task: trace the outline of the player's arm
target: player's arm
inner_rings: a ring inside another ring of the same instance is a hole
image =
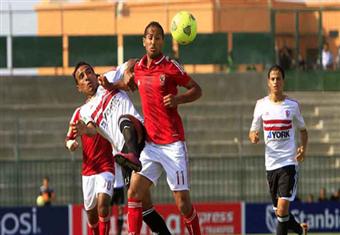
[[[175,107],[180,104],[182,104],[192,102],[198,99],[202,96],[202,91],[200,86],[192,79],[190,79],[186,85],[183,86],[188,90],[186,92],[177,95],[169,94],[163,97],[163,102],[165,106],[170,108]]]
[[[73,128],[72,130],[71,124],[79,120],[79,116],[80,108],[77,108],[73,114],[69,123],[69,127],[68,130],[64,143],[66,148],[73,152],[74,151],[79,147],[79,145],[76,139],[76,135],[73,132]]]
[[[296,158],[297,161],[301,162],[304,160],[306,151],[307,149],[308,137],[308,133],[305,124],[304,120],[301,113],[300,105],[297,105],[296,108],[294,117],[296,122],[297,128],[299,128],[300,132],[300,143],[297,149]]]
[[[69,126],[68,132],[64,142],[66,148],[73,152],[74,151],[79,147],[79,145],[76,139],[76,138],[73,133],[71,126]]]
[[[93,122],[88,122],[86,125],[85,122],[81,120],[76,121],[78,122],[72,123],[70,125],[75,136],[79,136],[86,135],[91,137],[92,136],[96,135],[97,133],[95,124],[91,123]]]
[[[260,109],[261,111],[260,105],[261,107],[260,102],[262,101],[257,101],[254,111],[253,119],[252,122],[248,137],[251,143],[256,144],[259,142],[259,130],[261,126],[261,114]]]
[[[307,147],[308,139],[308,134],[307,129],[304,129],[300,130],[300,144],[298,148],[297,147],[297,152],[296,159],[297,161],[302,162],[304,160]]]
[[[121,71],[119,71],[120,69],[117,70],[118,76],[120,75],[123,76],[118,78],[120,79],[115,79],[111,82],[109,81],[107,77],[103,75],[99,75],[98,78],[99,84],[103,86],[106,89],[111,91],[112,90],[116,90],[118,89],[128,91],[132,91],[136,90],[136,85],[134,81],[134,67],[137,61],[137,59],[129,59],[126,63],[122,65]],[[122,73],[118,73],[121,72],[122,71]]]

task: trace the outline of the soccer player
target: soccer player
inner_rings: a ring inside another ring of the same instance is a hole
[[[178,105],[195,101],[201,96],[201,88],[183,69],[177,62],[163,55],[162,50],[164,42],[164,32],[162,26],[157,22],[150,22],[145,29],[143,39],[143,44],[146,50],[146,55],[135,65],[134,70],[135,75],[134,81],[138,88],[141,99],[147,135],[147,141],[139,159],[142,163],[142,171],[132,173],[131,183],[128,192],[128,216],[129,234],[139,235],[142,223],[142,201],[152,184],[156,185],[159,178],[164,170],[165,171],[168,184],[173,194],[177,207],[184,219],[185,224],[190,235],[197,235],[201,234],[197,212],[191,203],[189,191],[188,160],[187,150],[185,142],[183,125],[177,109]],[[188,90],[178,95],[177,87],[182,86]],[[132,82],[126,80],[125,84]]]
[[[92,235],[108,235],[110,228],[110,203],[113,191],[114,177],[115,172],[111,144],[105,139],[98,134],[91,137],[84,135],[81,136],[83,158],[82,169],[82,186],[84,202],[84,206],[88,219],[88,228]],[[73,125],[80,120],[80,108],[77,108],[71,118],[70,125],[65,142],[66,147],[71,151],[75,151],[79,146],[72,128]]]
[[[90,122],[90,128],[81,121],[84,117],[81,116],[81,109],[85,106],[92,102],[96,89],[99,89],[99,84],[97,80],[97,76],[94,71],[91,65],[82,62],[77,65],[73,74],[79,91],[83,92],[88,98],[86,104],[77,109],[72,118],[66,142],[66,145],[72,152],[79,146],[75,139],[80,134],[83,148],[83,167],[87,165],[96,168],[103,168],[103,166],[113,164],[111,144],[99,134],[92,135],[96,131],[93,130],[94,124]],[[125,154],[133,151],[134,155],[138,155],[144,146],[145,136],[145,132],[143,126],[137,119],[130,115],[123,114],[119,117],[117,125],[120,129],[114,128],[110,129],[123,133],[123,146],[120,152],[114,157],[117,161],[117,155],[124,156],[118,161],[126,163]],[[170,234],[162,217],[154,210],[151,200],[150,193],[143,203],[146,212],[152,210],[148,215],[143,218],[153,232],[164,231],[168,233],[159,233],[166,235]],[[101,100],[102,105],[96,106],[105,110],[113,107],[118,101],[108,95]],[[102,76],[101,84],[108,82],[106,76],[114,76],[116,72],[112,71]],[[116,132],[114,136],[106,128],[104,131],[105,136],[110,135],[119,138],[119,140],[111,142],[115,143],[120,140],[120,136]],[[123,181],[119,169],[118,164],[115,164],[116,168],[117,180]],[[138,170],[138,165],[132,162],[134,164],[127,164],[127,167],[131,167]],[[109,202],[105,201],[105,206],[110,204],[112,192],[107,194],[105,190],[106,195],[110,195]],[[83,184],[84,198],[84,203],[86,203],[85,197],[86,185]],[[117,92],[116,90],[108,91],[105,90],[104,94],[111,94],[112,91]],[[78,69],[83,69],[84,74],[79,74]],[[108,123],[114,124],[113,120],[104,120]],[[96,109],[98,114],[104,111]],[[89,132],[92,137],[85,135]],[[112,173],[112,166],[108,169]],[[114,184],[110,180],[111,188]],[[120,111],[115,110],[118,116]],[[95,229],[93,234],[98,234]],[[108,115],[103,118],[110,118]],[[110,98],[114,105],[110,103]],[[132,103],[127,102],[128,106]],[[95,189],[88,189],[94,191]],[[125,103],[120,104],[124,105]]]
[[[298,163],[304,160],[308,140],[308,136],[304,120],[301,114],[299,103],[295,100],[289,98],[283,93],[285,73],[283,69],[278,65],[274,65],[269,69],[267,77],[267,83],[269,90],[269,95],[257,101],[249,134],[250,143],[257,144],[259,141],[259,132],[262,123],[265,143],[265,163],[267,175],[267,179],[275,213],[278,219],[277,230],[277,235],[286,235],[290,229],[298,234],[306,234],[307,230],[307,224],[303,223],[299,224],[294,217],[289,211],[290,202],[294,200],[297,190],[298,168]],[[300,134],[300,143],[298,147],[296,145],[295,129],[298,129]]]

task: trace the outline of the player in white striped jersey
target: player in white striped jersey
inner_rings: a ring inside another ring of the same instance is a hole
[[[141,170],[141,164],[138,158],[138,143],[143,142],[142,118],[136,110],[127,94],[123,91],[117,89],[119,85],[118,81],[122,81],[123,75],[127,76],[128,67],[132,66],[132,63],[128,64],[126,63],[118,67],[117,70],[108,72],[101,76],[95,74],[92,67],[86,63],[79,63],[75,69],[73,75],[77,83],[78,90],[87,96],[87,101],[80,109],[80,115],[83,122],[78,122],[72,127],[75,134],[78,135],[86,134],[92,136],[98,132],[112,144],[113,153],[117,162],[122,165],[126,165],[137,171]],[[117,87],[111,87],[108,91],[107,87],[116,81]],[[128,149],[123,152],[123,147]]]
[[[284,71],[279,65],[274,65],[269,70],[267,80],[269,91],[269,95],[257,101],[249,134],[249,138],[251,143],[255,144],[259,142],[259,131],[262,124],[265,144],[265,163],[267,174],[267,179],[275,212],[278,218],[277,235],[286,235],[289,229],[299,234],[307,233],[307,225],[304,223],[299,224],[289,210],[290,201],[294,200],[296,195],[298,172],[298,163],[304,160],[308,138],[308,135],[298,102],[289,98],[283,93],[284,81]],[[300,133],[300,143],[297,148],[296,144],[295,129],[298,129]]]

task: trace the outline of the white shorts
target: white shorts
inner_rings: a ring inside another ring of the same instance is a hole
[[[115,167],[115,173],[114,188],[121,188],[125,186],[124,180],[122,172],[122,170],[121,166],[117,163],[116,162],[114,163]]]
[[[171,191],[178,191],[189,190],[189,183],[188,164],[187,149],[185,143],[186,142],[178,141],[177,142],[165,145],[158,145],[153,143],[147,142],[141,154],[140,159],[142,166],[142,170],[138,173],[146,177],[156,185],[159,178],[164,170],[166,174],[167,181]]]
[[[82,176],[82,183],[84,202],[84,206],[86,211],[93,209],[97,204],[97,196],[99,193],[103,193],[108,194],[111,198],[113,194],[114,176],[111,172],[102,172],[102,173],[94,175],[88,176]]]

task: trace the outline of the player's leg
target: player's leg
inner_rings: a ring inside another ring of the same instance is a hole
[[[288,234],[288,228],[299,234],[303,233],[302,232],[302,228],[299,223],[296,222],[294,217],[289,215],[289,208],[290,202],[294,200],[296,195],[297,187],[297,181],[298,177],[297,172],[297,167],[293,165],[289,165],[281,168],[277,170],[278,178],[277,182],[278,188],[278,202],[277,209],[276,213],[279,221],[277,229],[277,233],[281,235],[282,234]]]
[[[126,165],[136,171],[141,171],[141,164],[138,158],[139,158],[140,148],[139,144],[144,144],[144,130],[141,122],[137,119],[131,115],[122,115],[119,119],[118,125],[123,136],[125,142],[124,146],[124,150],[120,153],[116,154],[115,159],[120,165],[124,166]]]
[[[95,177],[94,175],[92,176],[82,176],[82,187],[84,202],[84,207],[87,214],[88,222],[88,231],[89,229],[91,235],[99,235],[99,227],[98,223],[99,223],[98,217],[97,204],[97,200],[95,188]]]
[[[95,207],[91,209],[86,211],[88,219],[88,230],[90,231],[90,235],[99,235],[98,215],[97,211],[97,207]]]
[[[143,198],[142,202],[143,210],[142,214],[143,216],[143,220],[149,227],[152,231],[153,233],[161,235],[171,235],[170,231],[168,229],[164,220],[161,216],[155,209],[152,203],[150,191],[147,191]]]
[[[116,205],[117,207],[117,219],[116,223],[117,227],[117,235],[121,235],[123,226],[124,218],[124,214],[123,212],[125,201],[124,187],[119,187],[121,188],[114,188],[113,196],[111,201],[111,205]]]
[[[170,188],[173,194],[177,207],[184,219],[185,224],[190,235],[197,235],[201,234],[200,229],[199,223],[199,219],[197,213],[195,209],[191,203],[189,189],[188,164],[188,160],[186,147],[185,142],[179,141],[174,143],[163,146],[159,146],[163,154],[161,157],[161,163],[166,173],[167,181]]]
[[[176,205],[181,214],[184,218],[184,221],[188,231],[190,235],[199,235],[201,234],[198,215],[195,208],[194,207],[191,203],[190,196],[190,194],[188,190],[183,190],[185,191],[173,191],[173,194],[175,199]]]
[[[150,180],[143,176],[137,173],[132,173],[131,179],[130,186],[128,190],[128,233],[131,234],[135,235],[139,235],[141,230],[143,217],[142,214],[142,202],[143,198],[147,191],[149,191],[150,187],[152,183]]]
[[[114,177],[112,173],[110,172],[105,172],[98,174],[96,178],[96,189],[98,200],[98,209],[99,225],[99,229],[100,235],[107,235],[109,234],[110,226],[111,208],[110,204],[113,191]]]

